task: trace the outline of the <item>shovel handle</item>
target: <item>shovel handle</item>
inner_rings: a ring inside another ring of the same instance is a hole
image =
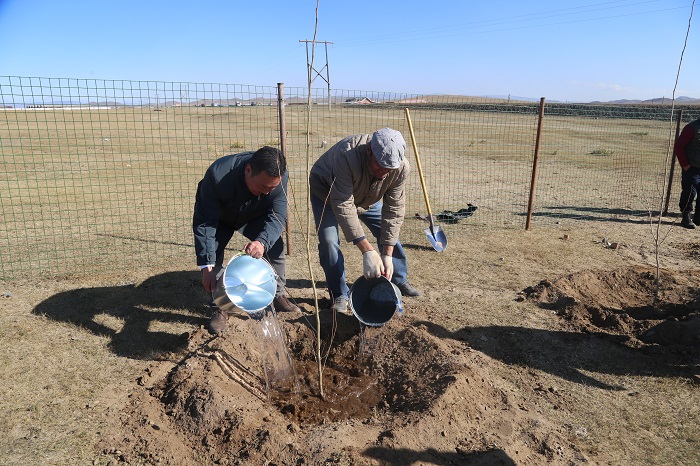
[[[434,231],[434,223],[430,206],[429,200],[425,183],[418,150],[411,120],[410,115],[409,109],[405,107],[405,112],[406,118],[408,125],[415,156],[419,175],[421,184],[428,213],[428,217],[430,222],[431,227],[431,231]]]

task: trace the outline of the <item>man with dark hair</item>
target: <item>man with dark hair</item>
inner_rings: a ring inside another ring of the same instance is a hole
[[[686,125],[676,140],[674,147],[674,153],[682,169],[681,190],[679,205],[682,215],[681,226],[690,229],[695,229],[696,225],[700,224],[700,209],[696,205],[693,218],[690,217],[693,212],[693,203],[696,199],[698,187],[700,184],[700,119],[696,119]]]
[[[276,309],[282,311],[300,311],[285,295],[284,288],[286,282],[284,245],[281,235],[287,223],[287,188],[288,176],[285,157],[278,149],[266,145],[254,153],[250,152],[228,155],[216,160],[208,169],[198,185],[193,218],[193,227],[197,265],[201,268],[203,288],[208,292],[214,292],[223,266],[224,250],[236,230],[250,240],[244,247],[245,253],[256,259],[265,257],[278,276],[276,295],[273,302]],[[227,312],[216,309],[212,314],[208,327],[211,333],[218,334],[226,328],[228,319]]]
[[[353,244],[363,253],[363,274],[367,279],[382,275],[396,284],[403,296],[421,296],[420,292],[407,281],[407,258],[399,240],[399,233],[403,222],[405,210],[405,187],[410,167],[408,161],[404,156],[405,142],[400,132],[389,128],[382,128],[374,133],[349,136],[336,143],[313,164],[309,179],[311,194],[310,199],[319,239],[319,256],[333,304],[332,309],[338,312],[347,312],[349,288],[345,279],[344,257],[340,249],[339,228],[344,233],[345,239]],[[365,236],[361,223],[365,224],[378,242],[379,253]]]

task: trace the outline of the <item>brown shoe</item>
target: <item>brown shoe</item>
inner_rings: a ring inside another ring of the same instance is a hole
[[[279,312],[301,312],[300,308],[291,302],[286,296],[281,295],[274,298],[273,302],[275,309]]]
[[[207,328],[210,333],[216,335],[220,333],[227,328],[228,320],[228,313],[219,309],[215,309],[213,312],[207,325]]]

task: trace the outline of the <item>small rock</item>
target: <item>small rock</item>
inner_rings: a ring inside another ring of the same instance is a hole
[[[700,385],[700,374],[696,374],[692,376],[692,379],[694,383]]]
[[[3,292],[1,296],[4,298],[8,298],[12,297],[12,293],[8,292]]]

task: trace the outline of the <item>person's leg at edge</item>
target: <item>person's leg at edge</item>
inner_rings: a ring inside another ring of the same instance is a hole
[[[318,248],[320,263],[324,271],[328,289],[331,294],[331,299],[335,301],[340,298],[344,298],[346,303],[348,298],[349,288],[346,282],[346,278],[344,262],[344,257],[340,249],[340,242],[338,224],[331,207],[322,200],[312,194],[310,197],[312,210],[319,240]]]
[[[695,205],[693,218],[693,222],[696,226],[700,226],[700,199],[698,199],[697,195],[700,184],[700,169],[692,167],[687,171],[692,173],[690,173],[691,195],[689,206],[689,210],[692,210],[693,200]]]
[[[690,169],[682,172],[681,187],[681,193],[679,203],[679,207],[682,214],[682,219],[681,226],[692,229],[695,225],[691,218],[691,216],[693,209],[693,205],[697,195],[697,187],[700,180],[700,171],[694,167],[690,167]]]

